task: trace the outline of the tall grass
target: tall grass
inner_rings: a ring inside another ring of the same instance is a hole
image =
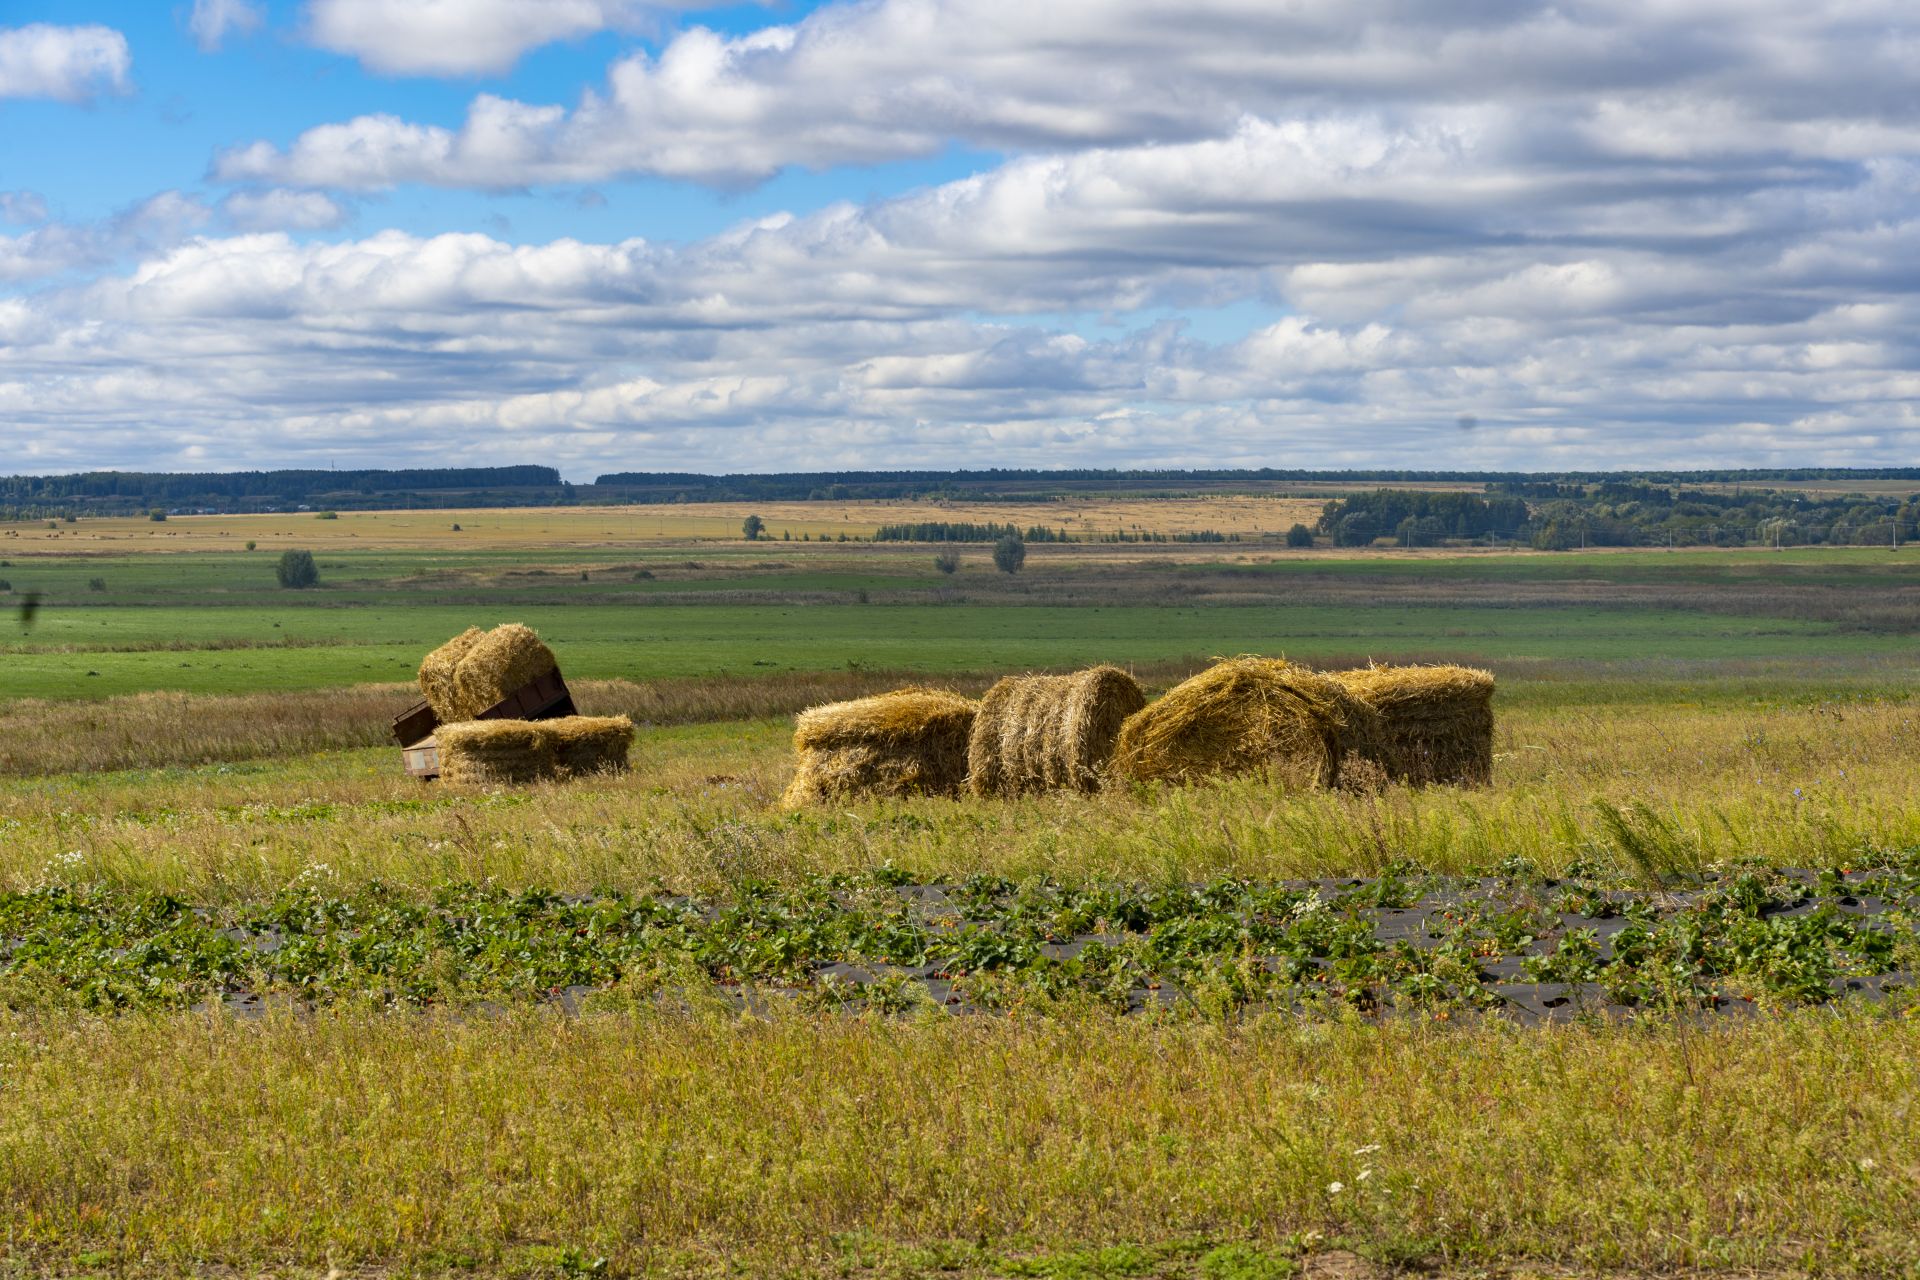
[[[1522,702],[1500,718],[1494,784],[1485,790],[1395,789],[1378,796],[1282,792],[1256,779],[1005,801],[889,801],[827,806],[792,815],[770,809],[793,770],[788,721],[768,720],[651,729],[641,736],[630,777],[492,793],[407,780],[390,748],[201,768],[19,779],[0,784],[0,885],[14,888],[73,878],[219,900],[269,895],[300,875],[324,874],[346,884],[376,879],[424,892],[452,878],[585,891],[606,887],[712,892],[745,875],[779,878],[892,864],[938,878],[972,873],[1190,881],[1224,874],[1268,878],[1360,874],[1404,858],[1444,872],[1472,872],[1520,855],[1550,873],[1580,858],[1612,865],[1639,883],[1747,856],[1800,866],[1870,861],[1876,848],[1920,845],[1920,776],[1912,769],[1915,712],[1903,703],[1633,707]]]
[[[251,1022],[192,1016],[65,1020],[0,1017],[0,1224],[13,1248],[138,1270],[378,1263],[431,1268],[607,1258],[610,1270],[837,1270],[854,1257],[945,1241],[979,1258],[1097,1242],[1247,1241],[1280,1251],[1353,1240],[1388,1258],[1652,1267],[1817,1265],[1824,1274],[1895,1275],[1920,1259],[1920,1176],[1909,1112],[1920,1083],[1920,1028],[1859,1015],[1805,1015],[1739,1027],[1306,1025],[1275,1019],[1237,1028],[1109,1020],[743,1018],[639,1011],[572,1019],[541,1014],[453,1019],[344,1013]]]

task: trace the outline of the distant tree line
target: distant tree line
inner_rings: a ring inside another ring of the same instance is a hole
[[[584,502],[651,502],[845,500],[988,498],[997,501],[1049,501],[1068,496],[1106,493],[1139,497],[1201,496],[1224,489],[1245,491],[1274,485],[1324,483],[1393,485],[1424,481],[1478,485],[1491,491],[1508,486],[1568,486],[1571,491],[1610,481],[1637,480],[1666,486],[1824,480],[1920,480],[1919,467],[1854,469],[1787,468],[1683,471],[1542,473],[1398,469],[1309,470],[1272,468],[1195,470],[1095,469],[1021,469],[864,471],[724,474],[629,472],[606,473],[576,491]],[[1515,496],[1563,496],[1557,492]]]
[[[1451,542],[1490,540],[1556,551],[1583,547],[1805,545],[1881,545],[1920,539],[1920,495],[1879,500],[1861,495],[1825,496],[1762,488],[1725,492],[1656,483],[1644,478],[1609,478],[1589,485],[1563,481],[1501,486],[1485,495],[1378,490],[1327,503],[1315,528],[1338,546],[1364,546],[1386,539],[1403,546],[1433,546]]]
[[[344,508],[456,505],[515,505],[566,500],[569,489],[555,468],[542,466],[389,470],[288,470],[215,473],[162,473],[99,471],[69,475],[0,477],[0,512],[32,513],[24,518],[44,518],[77,513],[124,514],[173,509],[252,510],[313,505]]]
[[[1393,490],[1380,490],[1326,503],[1317,526],[1337,546],[1365,546],[1387,536],[1409,545],[1435,545],[1444,541],[1492,537],[1513,540],[1529,520],[1529,507],[1524,499],[1503,495],[1481,497],[1472,494]]]
[[[874,542],[988,543],[1011,537],[1025,542],[1040,543],[1096,542],[1105,543],[1223,543],[1240,541],[1240,535],[1208,530],[1168,533],[1141,531],[1113,531],[1076,537],[1064,530],[1035,525],[1024,528],[1012,523],[928,521],[882,525],[872,537]]]
[[[1890,480],[1920,482],[1920,468],[1523,473],[1458,471],[1254,469],[1188,470],[1020,469],[808,472],[756,474],[618,472],[600,475],[592,485],[569,485],[552,466],[163,473],[100,471],[70,475],[0,477],[0,518],[15,520],[164,511],[278,511],[302,507],[359,510],[411,507],[566,505],[739,501],[944,499],[1039,504],[1086,496],[1168,497],[1267,492],[1316,483],[1369,484],[1400,499],[1360,493],[1339,498],[1336,524],[1318,526],[1334,541],[1390,537],[1413,543],[1487,537],[1554,544],[1584,529],[1587,541],[1737,541],[1763,521],[1782,520],[1840,530],[1821,539],[1854,538],[1867,517],[1890,522],[1894,505],[1863,498],[1811,498],[1766,487],[1796,481],[1839,483]],[[1416,481],[1478,487],[1477,494],[1413,494],[1401,487]],[[1723,526],[1747,525],[1746,534],[1729,533]],[[1516,524],[1516,502],[1530,513]],[[1485,508],[1440,499],[1474,499]],[[1350,516],[1355,519],[1344,534],[1336,526]]]
[[[1056,543],[1073,541],[1065,532],[1041,526],[1033,526],[1023,529],[1013,524],[961,522],[915,522],[882,525],[871,538],[876,542],[981,543],[995,542],[1009,537],[1026,542]]]

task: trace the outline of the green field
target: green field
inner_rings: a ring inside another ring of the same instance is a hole
[[[1474,661],[1896,658],[1908,651],[1920,585],[1913,561],[1858,551],[1345,558],[1216,559],[1190,554],[1035,554],[1017,580],[974,567],[943,579],[923,547],[796,548],[639,550],[330,553],[322,558],[323,587],[300,593],[272,586],[268,559],[240,553],[36,558],[7,568],[14,594],[41,593],[35,622],[0,631],[0,695],[89,699],[150,689],[234,693],[409,680],[421,652],[467,626],[516,619],[538,628],[560,652],[569,676],[630,679],[868,668],[939,673],[1190,659],[1243,652],[1282,653],[1308,660],[1443,656]]]

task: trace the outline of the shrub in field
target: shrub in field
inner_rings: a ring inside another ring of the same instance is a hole
[[[167,518],[167,512],[163,509],[156,508],[150,510],[148,514],[151,522],[164,522]]]
[[[303,550],[290,550],[283,553],[276,567],[277,580],[283,588],[302,589],[318,585],[319,573],[311,552]]]
[[[1016,536],[1007,536],[995,544],[993,555],[995,565],[1002,572],[1010,575],[1018,573],[1023,566],[1026,554],[1024,541]]]
[[[749,515],[742,523],[742,534],[745,539],[751,541],[757,541],[764,532],[765,524],[761,517],[757,515]]]
[[[257,545],[254,540],[248,540],[245,544],[245,550],[250,551],[248,552],[255,550]]]
[[[315,518],[321,520],[338,520],[339,516],[337,512],[331,511],[323,511],[315,514]]]
[[[939,553],[934,559],[934,563],[937,570],[944,575],[954,575],[960,566],[960,558],[958,552],[949,550]]]
[[[1291,548],[1311,548],[1313,544],[1313,535],[1310,529],[1304,524],[1296,523],[1287,532],[1285,541],[1287,546]]]
[[[103,592],[107,589],[104,577],[94,577],[89,579],[88,586],[89,590],[95,592]]]

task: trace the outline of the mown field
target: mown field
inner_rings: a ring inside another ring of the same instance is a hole
[[[949,580],[922,547],[689,541],[593,547],[323,549],[321,590],[278,591],[264,552],[6,555],[0,575],[44,594],[34,626],[0,633],[0,1263],[17,1274],[990,1275],[1920,1275],[1920,1020],[1912,996],[1848,997],[1845,981],[1920,970],[1911,886],[1920,869],[1914,590],[1904,552],[1317,557],[1242,546],[1034,547],[1019,578],[991,573],[982,548]],[[1284,796],[1256,780],[1009,801],[894,800],[783,814],[794,710],[921,677],[978,692],[999,672],[1117,660],[1163,689],[1212,655],[1250,650],[1340,661],[1426,657],[1489,663],[1502,681],[1492,786]],[[381,737],[420,653],[463,625],[525,619],[551,640],[584,705],[644,722],[630,775],[568,785],[481,792],[408,781]],[[1527,1023],[1484,1009],[1471,969],[1505,972],[1568,899],[1635,903],[1604,955],[1550,931],[1541,974],[1615,984],[1639,1003],[1624,1015]],[[1338,893],[1396,902],[1380,885],[1506,894],[1501,909],[1446,922],[1459,941],[1415,953],[1343,926]],[[922,959],[952,977],[966,1013],[949,1012],[875,972]],[[917,885],[942,885],[965,917],[947,931],[896,908]],[[1829,901],[1869,893],[1885,927],[1866,932]],[[1302,913],[1310,881],[1326,884],[1336,916]],[[1757,1016],[1700,1015],[1707,989]]]

